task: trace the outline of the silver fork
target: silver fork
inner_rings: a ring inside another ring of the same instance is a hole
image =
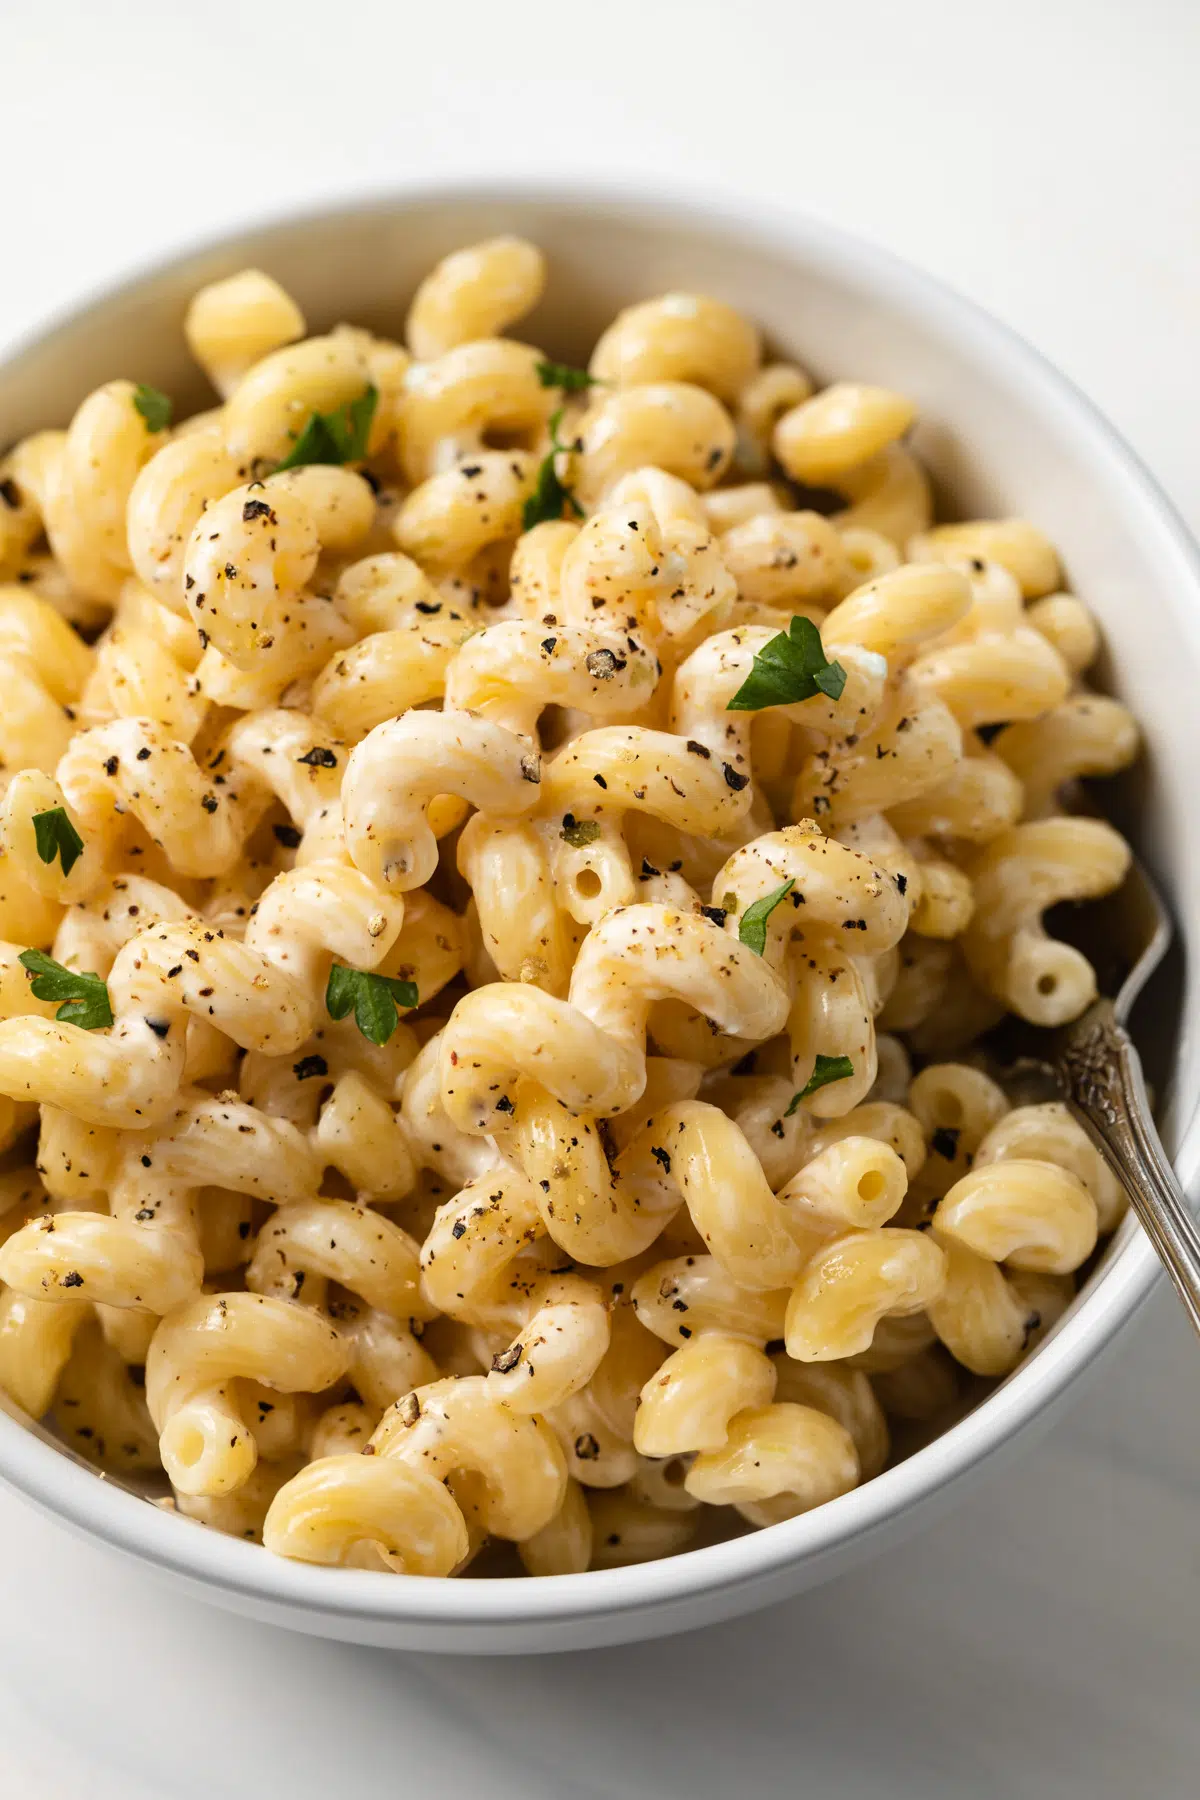
[[[1127,969],[1114,998],[1099,997],[1080,1019],[1058,1031],[1039,1058],[1021,1058],[1013,1073],[1049,1075],[1072,1112],[1091,1136],[1127,1192],[1135,1212],[1171,1278],[1194,1327],[1200,1334],[1200,1229],[1176,1179],[1153,1124],[1141,1059],[1126,1027],[1131,1009],[1170,945],[1174,930],[1167,909],[1144,868],[1135,859],[1121,889],[1099,908],[1092,909],[1092,934],[1100,925],[1099,943]]]

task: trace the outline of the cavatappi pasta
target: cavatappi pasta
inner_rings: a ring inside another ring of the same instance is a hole
[[[584,371],[507,336],[540,299],[546,268],[535,246],[504,237],[453,254],[417,290],[401,343],[345,325],[317,336],[271,276],[250,269],[195,296],[185,333],[220,402],[185,421],[155,389],[117,378],[0,460],[0,1387],[84,1457],[202,1521],[305,1561],[419,1575],[575,1572],[657,1557],[836,1500],[1010,1369],[1070,1302],[1075,1275],[1124,1206],[1112,1174],[1062,1106],[1012,1106],[976,1040],[1009,1011],[1045,1027],[1077,1017],[1097,991],[1092,966],[1045,926],[1049,908],[1112,891],[1129,857],[1111,826],[1070,810],[1074,783],[1129,764],[1139,735],[1126,709],[1085,685],[1099,634],[1041,531],[1023,519],[935,524],[906,395],[769,360],[755,326],[716,298],[675,292],[629,307],[605,331]]]

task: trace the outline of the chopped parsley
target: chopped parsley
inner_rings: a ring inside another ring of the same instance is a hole
[[[336,1020],[344,1019],[353,1009],[356,1024],[364,1037],[379,1046],[386,1044],[396,1028],[399,1018],[398,1008],[413,1009],[420,1003],[416,982],[356,970],[334,963],[331,968],[326,993],[326,1005],[329,1015]]]
[[[835,701],[842,695],[847,675],[841,664],[826,658],[820,634],[816,626],[802,614],[791,619],[787,632],[782,632],[772,639],[755,655],[750,673],[725,710],[754,711],[771,706],[794,704],[812,698],[820,691]]]
[[[795,879],[791,878],[771,893],[752,903],[746,910],[739,922],[738,933],[740,941],[761,957],[765,952],[767,922],[772,912],[795,886]]]
[[[804,1088],[794,1096],[783,1117],[791,1117],[797,1110],[803,1101],[822,1087],[849,1077],[853,1074],[853,1064],[849,1056],[828,1057],[817,1053],[813,1072]]]
[[[560,442],[558,432],[563,416],[563,409],[559,408],[550,416],[549,427],[552,447],[539,465],[534,492],[525,501],[523,511],[523,530],[528,531],[543,522],[561,519],[564,506],[568,504],[577,517],[584,518],[584,512],[570,488],[565,485],[557,473],[556,460],[559,454],[569,451],[573,447]]]
[[[328,413],[313,412],[291,449],[277,466],[278,470],[310,465],[339,465],[364,460],[378,397],[378,388],[369,384],[361,395]]]
[[[557,388],[566,393],[581,392],[593,385],[602,384],[585,369],[547,360],[540,360],[534,365],[538,380],[542,388]]]
[[[112,1026],[113,1018],[106,984],[96,973],[75,971],[66,968],[41,951],[32,949],[21,952],[19,959],[22,965],[33,977],[31,987],[35,998],[50,1002],[61,1001],[55,1016],[58,1021],[73,1024],[87,1030],[104,1029]]]
[[[33,821],[37,852],[43,863],[50,864],[58,857],[61,863],[63,874],[68,875],[85,848],[83,840],[69,819],[64,808],[58,807],[33,815]]]
[[[572,813],[566,813],[563,817],[560,835],[568,844],[575,848],[582,848],[598,839],[601,834],[601,824],[594,820],[577,821]]]
[[[138,384],[135,389],[133,404],[145,423],[148,430],[153,433],[165,430],[171,423],[173,404],[170,398],[159,390],[147,384]]]

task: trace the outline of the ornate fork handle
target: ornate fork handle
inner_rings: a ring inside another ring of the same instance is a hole
[[[1116,1020],[1110,1001],[1100,999],[1068,1033],[1057,1054],[1057,1074],[1069,1105],[1099,1147],[1129,1195],[1133,1208],[1171,1277],[1195,1329],[1200,1333],[1200,1229],[1180,1188],[1153,1126],[1139,1055],[1127,1031]]]

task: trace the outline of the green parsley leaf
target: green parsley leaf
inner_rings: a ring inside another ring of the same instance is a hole
[[[601,824],[597,821],[576,821],[573,815],[569,813],[564,816],[560,837],[573,847],[582,848],[598,839],[601,834]]]
[[[370,1041],[381,1046],[388,1042],[398,1023],[398,1007],[415,1008],[419,1000],[417,983],[353,969],[334,963],[331,968],[326,991],[326,1005],[329,1015],[337,1021],[345,1018],[352,1008],[359,1031]]]
[[[166,429],[171,423],[173,404],[170,398],[159,390],[146,384],[137,384],[132,404],[141,416],[150,432],[158,432]]]
[[[544,388],[557,388],[567,393],[582,392],[593,385],[605,385],[597,378],[592,376],[587,370],[547,360],[540,360],[534,366],[540,385]]]
[[[803,1101],[822,1087],[849,1077],[853,1074],[853,1063],[848,1056],[829,1057],[817,1053],[813,1072],[804,1088],[794,1096],[783,1117],[790,1117],[797,1111]]]
[[[361,461],[365,458],[372,423],[378,400],[378,388],[369,384],[361,395],[328,413],[314,412],[286,456],[277,464],[277,471],[314,464],[337,465]]]
[[[559,408],[552,415],[549,422],[552,448],[539,465],[535,490],[525,501],[523,511],[523,530],[528,531],[543,522],[561,519],[564,505],[569,505],[577,517],[584,518],[584,511],[572,492],[559,478],[556,467],[556,456],[572,448],[559,442],[558,432],[563,416],[563,409]]]
[[[790,622],[788,631],[772,638],[754,658],[750,673],[725,710],[755,711],[765,707],[803,702],[821,692],[836,700],[844,689],[847,674],[840,663],[827,661],[819,631],[812,621],[802,615],[795,615]]]
[[[83,852],[85,843],[70,821],[64,808],[58,807],[33,815],[33,821],[37,852],[43,862],[49,864],[60,856],[63,875],[68,875]]]
[[[105,982],[94,973],[69,970],[38,949],[21,952],[19,959],[22,965],[34,978],[31,985],[34,997],[46,1001],[62,1001],[55,1016],[59,1021],[74,1024],[86,1030],[105,1029],[113,1025],[113,1016]]]
[[[738,933],[740,941],[761,957],[765,952],[767,922],[771,914],[796,884],[792,877],[771,893],[752,903],[739,920]]]

